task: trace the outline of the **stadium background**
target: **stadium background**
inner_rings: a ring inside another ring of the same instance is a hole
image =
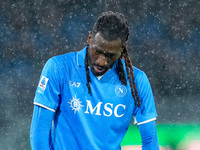
[[[83,1],[67,0],[0,0],[0,149],[17,150],[30,149],[29,133],[33,107],[33,100],[40,74],[44,64],[50,57],[72,51],[77,51],[81,49],[86,45],[88,33],[91,29],[94,22],[102,11],[110,10],[122,12],[126,17],[130,25],[130,35],[128,48],[133,64],[137,67],[145,71],[148,76],[151,83],[155,99],[158,115],[157,122],[158,136],[161,146],[167,149],[189,149],[185,144],[195,140],[200,140],[200,110],[199,108],[200,84],[200,0],[109,0],[101,1],[87,0]],[[139,133],[136,126],[131,122],[130,127],[121,145],[141,145]]]

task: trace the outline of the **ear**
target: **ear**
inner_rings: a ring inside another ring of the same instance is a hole
[[[87,42],[89,45],[91,42],[92,35],[90,30],[89,33],[89,34]]]

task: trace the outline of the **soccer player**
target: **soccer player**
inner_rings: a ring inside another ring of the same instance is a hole
[[[159,149],[155,122],[157,116],[152,91],[147,77],[144,72],[138,69],[132,65],[126,46],[129,35],[129,26],[127,21],[122,14],[109,11],[101,14],[95,23],[92,30],[89,34],[88,39],[88,45],[82,50],[77,52],[73,52],[54,57],[48,60],[43,69],[34,100],[34,108],[30,135],[32,150],[46,150],[48,149],[63,150],[67,149],[72,150],[117,150],[121,149],[120,144],[128,128],[132,115],[134,116],[135,122],[138,126],[142,140],[142,146],[143,150],[155,150]]]

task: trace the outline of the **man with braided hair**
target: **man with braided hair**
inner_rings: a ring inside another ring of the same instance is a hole
[[[44,66],[36,93],[34,100],[34,109],[31,128],[31,143],[32,149],[42,150],[49,149],[61,150],[65,149],[76,150],[117,150],[121,149],[120,144],[128,128],[132,115],[134,116],[135,122],[138,126],[142,140],[142,150],[155,150],[159,149],[158,144],[155,122],[157,116],[152,91],[149,82],[145,73],[138,69],[133,67],[126,47],[129,35],[129,26],[126,20],[122,14],[109,11],[103,13],[96,21],[88,37],[88,45],[82,50],[78,52],[73,52],[51,58]]]

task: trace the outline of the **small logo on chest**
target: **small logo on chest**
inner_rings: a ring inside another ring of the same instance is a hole
[[[70,86],[79,87],[80,87],[81,83],[79,82],[74,82],[70,80],[69,83]]]
[[[74,110],[74,115],[76,112],[77,111],[81,110],[81,107],[85,107],[84,106],[80,104],[83,102],[79,101],[80,100],[76,98],[76,94],[75,97],[72,98],[74,99],[70,99],[70,102],[67,102],[72,106],[69,106],[73,109],[71,110]]]
[[[116,86],[115,90],[115,94],[119,97],[124,97],[126,95],[127,91],[126,87],[123,85],[120,85]]]

